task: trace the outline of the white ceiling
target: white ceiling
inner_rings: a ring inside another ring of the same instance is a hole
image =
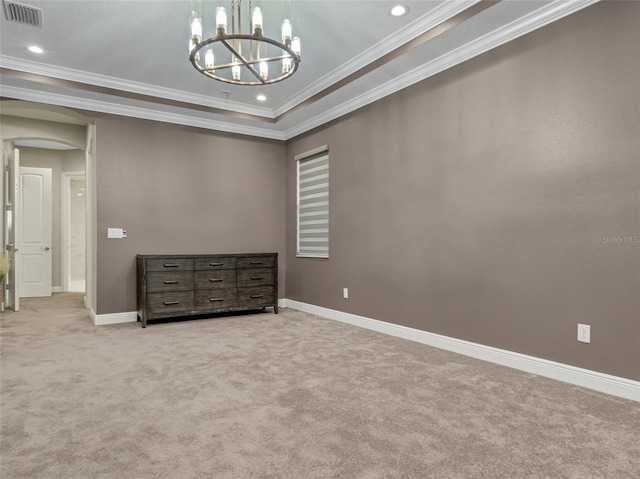
[[[19,0],[42,10],[43,28],[8,21],[2,14],[0,41],[0,95],[5,98],[21,99],[277,139],[288,139],[572,13],[598,0],[505,0],[487,3],[474,0],[425,1],[419,0],[252,0],[263,9],[266,36],[278,36],[282,18],[289,15],[295,32],[302,40],[302,61],[296,75],[282,82],[260,87],[235,86],[209,79],[194,69],[187,58],[188,22],[192,0]],[[388,10],[397,3],[409,6],[410,14],[399,18],[390,16]],[[231,4],[226,0],[202,0],[206,8]],[[26,47],[36,44],[44,49],[44,54],[32,54]],[[470,17],[449,28],[448,22],[466,16]],[[257,93],[264,93],[268,99],[262,103],[256,100]],[[406,44],[413,40],[421,43],[410,50]],[[379,60],[390,53],[388,62]]]

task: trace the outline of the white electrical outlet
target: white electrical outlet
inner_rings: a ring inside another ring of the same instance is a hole
[[[588,343],[590,343],[590,325],[578,324],[578,338],[577,338],[579,342]]]
[[[344,299],[348,299],[349,295],[349,293],[348,288],[343,288],[343,297]]]

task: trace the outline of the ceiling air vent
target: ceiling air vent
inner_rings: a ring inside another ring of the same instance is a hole
[[[8,21],[13,21],[42,28],[42,11],[41,9],[11,1],[3,0],[3,3],[5,15]]]

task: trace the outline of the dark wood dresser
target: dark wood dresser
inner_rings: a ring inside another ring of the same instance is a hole
[[[258,309],[273,307],[274,313],[278,314],[278,292],[277,253],[254,254],[169,255],[137,255],[137,306],[138,318],[144,328],[149,320],[164,318]]]

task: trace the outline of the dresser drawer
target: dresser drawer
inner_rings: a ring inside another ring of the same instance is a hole
[[[251,287],[269,285],[274,284],[274,269],[270,268],[254,268],[250,269],[238,270],[238,276],[237,281],[238,287]]]
[[[154,314],[160,313],[189,312],[194,309],[194,292],[170,292],[168,293],[151,293],[147,295],[147,306],[149,313]]]
[[[271,287],[246,288],[238,289],[237,298],[237,306],[251,306],[272,305],[277,301],[274,297],[274,287],[270,286]]]
[[[195,291],[204,290],[224,289],[235,288],[236,286],[236,269],[230,270],[206,271],[195,271]]]
[[[175,272],[151,272],[147,274],[147,292],[151,293],[171,291],[192,291],[194,287],[193,272],[177,271]]]
[[[147,259],[147,271],[192,271],[194,268],[194,258],[167,257],[165,258],[151,258]]]
[[[275,265],[275,257],[271,255],[267,256],[255,255],[257,256],[243,257],[238,258],[237,263],[237,268],[264,268],[262,267],[273,268]]]
[[[196,258],[195,263],[195,269],[207,271],[208,270],[213,270],[236,269],[236,256],[210,256],[208,257],[200,257]]]
[[[195,292],[195,306],[196,310],[204,310],[233,307],[236,303],[236,288],[232,289]]]

